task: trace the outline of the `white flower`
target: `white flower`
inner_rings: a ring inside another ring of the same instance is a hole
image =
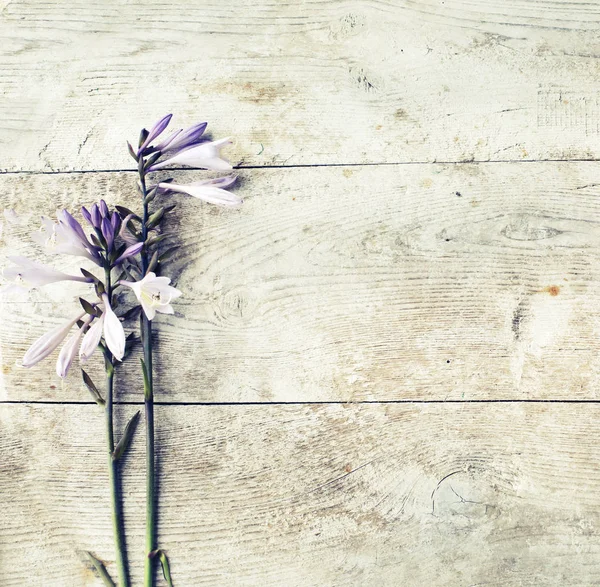
[[[185,193],[209,203],[224,206],[237,206],[242,204],[243,200],[238,196],[224,189],[235,182],[236,176],[225,177],[200,181],[185,185],[180,185],[166,182],[157,184],[163,192],[174,192]]]
[[[46,217],[42,217],[42,225],[40,229],[31,235],[32,239],[37,243],[44,248],[45,252],[49,254],[65,254],[85,257],[97,263],[97,259],[88,249],[83,243],[80,235],[66,222],[54,222],[50,219]]]
[[[97,348],[103,333],[104,321],[104,313],[100,318],[96,318],[92,325],[88,330],[82,340],[79,351],[79,356],[81,361],[84,362],[90,358]]]
[[[125,351],[125,335],[123,327],[119,319],[111,308],[107,294],[105,292],[102,296],[104,303],[103,314],[104,332],[104,336],[107,347],[118,361],[122,361]]]
[[[79,314],[64,325],[60,325],[52,330],[41,336],[38,340],[33,343],[23,358],[22,363],[24,367],[31,367],[52,353],[68,335],[74,324],[84,316],[86,312]]]
[[[151,166],[147,171],[155,171],[163,168],[169,165],[183,165],[217,171],[227,171],[232,169],[231,164],[220,156],[220,150],[231,142],[229,137],[216,141],[200,143],[196,145],[178,152],[171,157],[163,161],[157,163]]]
[[[170,302],[181,295],[180,291],[169,285],[171,280],[167,277],[157,277],[154,272],[150,272],[141,280],[136,282],[120,281],[120,284],[125,285],[131,288],[139,301],[148,319],[152,320],[157,312],[168,314],[173,314],[174,312]]]
[[[58,357],[56,365],[56,372],[59,377],[65,378],[77,353],[77,348],[85,330],[91,321],[93,317],[88,315],[85,319],[83,325],[78,330],[78,331],[69,338],[61,350]]]
[[[4,268],[2,272],[3,277],[10,282],[14,288],[18,288],[25,290],[35,287],[43,286],[51,283],[68,280],[82,282],[90,282],[90,280],[82,276],[74,276],[63,273],[45,265],[33,261],[23,256],[11,256],[7,258],[15,263],[15,267]]]

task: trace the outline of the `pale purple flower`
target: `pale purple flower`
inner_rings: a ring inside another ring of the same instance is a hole
[[[88,315],[84,320],[83,325],[66,341],[59,354],[56,365],[56,372],[59,377],[65,378],[77,353],[77,348],[87,327],[93,318],[92,316]]]
[[[168,314],[173,314],[174,312],[170,302],[181,295],[181,291],[169,285],[171,280],[167,277],[157,277],[154,272],[149,272],[143,279],[136,282],[130,282],[121,280],[119,283],[131,288],[139,301],[148,319],[152,320],[157,312]]]
[[[185,130],[179,130],[168,137],[161,143],[152,148],[152,151],[170,152],[183,150],[196,144],[199,142],[207,127],[206,121],[192,126]]]
[[[107,347],[118,361],[122,360],[124,355],[126,338],[123,327],[119,319],[111,308],[107,294],[103,294],[102,297],[104,304],[103,312],[104,324],[104,336]]]
[[[8,259],[12,261],[17,266],[4,268],[2,272],[4,278],[11,282],[12,286],[16,289],[26,290],[61,281],[91,282],[90,279],[80,276],[69,275],[42,264],[33,261],[23,256],[9,256]]]
[[[172,114],[168,114],[159,120],[153,125],[149,131],[148,135],[144,142],[140,147],[138,151],[139,156],[152,142],[156,138],[165,130],[169,123],[172,117]]]
[[[64,325],[60,325],[43,335],[33,343],[23,358],[22,362],[23,366],[29,368],[45,358],[53,352],[67,336],[72,328],[85,314],[85,312],[79,314]]]
[[[138,240],[132,235],[127,226],[129,221],[137,216],[134,214],[129,214],[123,219],[119,233],[120,238],[129,245],[134,245],[138,243]]]
[[[222,148],[231,143],[230,137],[210,142],[203,142],[191,147],[177,152],[171,157],[157,163],[151,166],[147,171],[156,171],[170,165],[183,165],[217,171],[227,171],[232,169],[231,163],[220,156],[220,152]]]
[[[103,333],[104,321],[104,313],[100,317],[95,319],[91,327],[88,329],[83,338],[80,346],[79,353],[80,360],[83,362],[87,361],[93,354],[99,345]]]
[[[43,247],[46,252],[52,254],[67,254],[85,257],[98,264],[100,263],[100,257],[96,247],[89,242],[78,222],[65,210],[58,213],[58,222],[54,222],[48,218],[42,216],[42,227],[32,235],[32,239]]]
[[[240,197],[224,189],[232,185],[236,181],[236,176],[228,176],[224,177],[206,180],[190,183],[192,184],[181,185],[170,183],[159,183],[158,188],[164,193],[173,192],[184,193],[212,204],[231,207],[240,205],[243,201]]]
[[[127,259],[138,254],[143,248],[144,244],[143,242],[136,242],[136,243],[126,248],[120,256],[115,260],[113,264],[114,266],[118,265]]]

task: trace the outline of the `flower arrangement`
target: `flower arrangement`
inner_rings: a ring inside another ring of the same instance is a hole
[[[181,193],[221,206],[239,206],[243,201],[229,190],[237,178],[233,175],[181,185],[155,174],[168,166],[186,166],[221,172],[230,171],[232,167],[219,151],[231,142],[227,139],[212,141],[205,139],[206,121],[164,136],[172,117],[169,113],[148,129],[141,129],[137,150],[128,142],[129,153],[137,165],[140,208],[136,213],[120,205],[111,210],[104,200],[81,209],[81,223],[67,210],[58,211],[56,221],[42,217],[42,227],[32,238],[47,253],[79,256],[87,266],[80,268],[81,275],[68,274],[23,256],[8,257],[14,265],[3,269],[3,276],[9,283],[5,290],[20,292],[57,282],[77,281],[89,284],[90,296],[79,298],[81,307],[66,322],[41,336],[25,353],[22,363],[24,367],[32,367],[61,347],[56,361],[57,376],[65,378],[78,357],[82,366],[99,350],[103,358],[105,377],[103,394],[87,372],[81,367],[83,381],[96,403],[104,409],[113,530],[119,587],[128,587],[130,583],[122,518],[120,462],[130,443],[140,416],[140,411],[131,418],[118,442],[115,435],[113,412],[116,373],[136,342],[142,343],[140,387],[143,387],[146,441],[146,528],[144,586],[151,587],[154,583],[154,560],[160,560],[167,584],[172,585],[168,560],[165,553],[156,544],[156,503],[152,326],[157,313],[173,314],[172,304],[181,294],[164,274],[165,263],[175,251],[175,246],[161,252],[160,246],[167,236],[163,226],[175,204],[163,204],[166,195]],[[92,564],[106,585],[115,586],[103,563],[91,553],[87,553]],[[139,318],[139,329],[134,326]]]

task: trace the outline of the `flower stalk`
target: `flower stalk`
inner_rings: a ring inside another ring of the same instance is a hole
[[[143,350],[144,387],[144,403],[146,427],[146,528],[145,543],[144,582],[145,587],[152,587],[154,583],[154,566],[153,559],[148,555],[156,549],[156,502],[154,417],[152,342],[152,322],[143,311],[141,317],[141,335]],[[147,244],[148,236],[149,204],[147,200],[147,193],[143,158],[141,158],[138,167],[140,179],[140,185],[143,202],[142,227],[142,242]],[[145,276],[149,268],[149,249],[145,245],[141,252],[142,275]]]
[[[106,347],[105,354],[106,386],[106,398],[105,403],[106,425],[109,476],[112,522],[116,554],[116,561],[120,587],[129,587],[129,581],[124,536],[124,530],[122,516],[119,465],[118,461],[113,458],[115,448],[113,407],[114,385],[114,368],[112,352]],[[105,268],[105,285],[109,300],[112,295],[111,268]]]

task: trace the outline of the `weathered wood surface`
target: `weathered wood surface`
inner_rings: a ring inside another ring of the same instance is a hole
[[[288,2],[273,0],[100,2],[96,1],[42,2],[3,0],[0,18],[0,120],[0,170],[120,169],[129,164],[124,152],[114,148],[165,111],[175,111],[182,125],[206,116],[215,135],[237,135],[233,158],[247,165],[386,162],[597,158],[600,154],[599,50],[600,10],[596,2],[512,0],[504,3],[485,0],[420,0]]]
[[[168,270],[184,293],[174,317],[158,317],[160,400],[172,402],[220,402],[508,399],[598,399],[598,311],[600,288],[598,169],[594,163],[529,163],[525,164],[413,165],[336,168],[255,170],[243,172],[240,190],[247,199],[241,211],[219,210],[187,197],[177,198],[178,211],[170,226],[184,244]],[[65,293],[61,286],[45,288],[25,299],[3,301],[1,331],[3,378],[1,400],[89,401],[76,373],[61,387],[51,360],[28,371],[16,365],[30,343],[45,331],[78,310],[73,289]],[[35,252],[28,235],[38,226],[38,212],[50,214],[59,206],[74,208],[99,196],[134,206],[134,174],[6,175],[0,178],[0,205],[15,211],[20,220],[5,220],[2,254]],[[127,374],[123,399],[141,399],[136,360],[124,372],[134,372],[136,384]],[[36,212],[31,212],[30,194],[35,194]],[[71,257],[69,268],[76,271],[78,261]]]
[[[600,584],[598,430],[600,258],[599,242],[600,4],[576,1],[398,0],[292,2],[264,1],[37,2],[0,1],[0,172],[1,221],[0,266],[9,254],[35,252],[27,237],[40,216],[104,197],[108,202],[135,205],[134,178],[123,141],[167,111],[175,112],[180,125],[208,119],[213,136],[235,135],[230,157],[242,167],[243,209],[225,212],[181,197],[171,228],[184,243],[170,270],[183,292],[174,317],[161,317],[158,333],[158,413],[159,481],[161,490],[160,543],[170,554],[176,586],[330,587],[337,586],[584,586]],[[73,311],[76,291],[50,287],[23,299],[0,299],[0,584],[10,586],[101,585],[84,563],[83,550],[92,550],[114,570],[101,415],[74,375],[61,383],[50,360],[28,371],[17,364],[30,342]],[[141,580],[144,494],[141,437],[137,436],[125,467],[126,520],[135,586]],[[118,374],[120,400],[140,401],[139,377],[133,360]],[[136,407],[119,405],[120,427]]]
[[[600,485],[597,405],[474,404],[380,405],[352,406],[165,406],[158,409],[161,482],[160,545],[169,551],[177,586],[284,586],[288,587],[365,586],[586,586],[600,583]],[[102,413],[94,406],[8,406],[0,411],[2,454],[0,461],[0,573],[3,585],[89,586],[101,584],[85,566],[81,552],[90,548],[114,569],[102,437]],[[143,500],[142,443],[138,438],[126,466],[126,519],[132,560],[139,563],[143,547]],[[140,564],[134,565],[134,585],[140,582]]]

